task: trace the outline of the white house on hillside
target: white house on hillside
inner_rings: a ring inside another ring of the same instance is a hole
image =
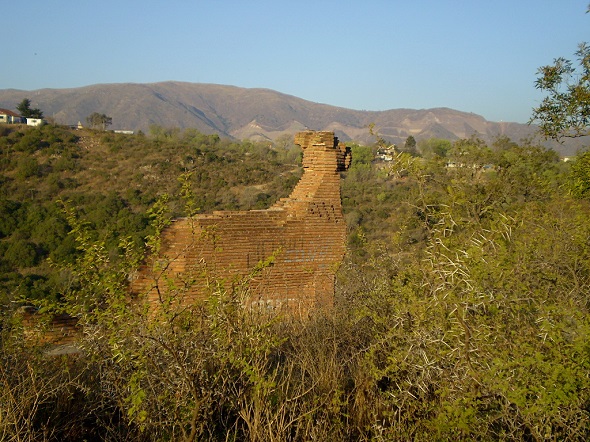
[[[5,109],[0,108],[0,124],[21,124],[26,122],[24,118],[18,114],[12,111]]]
[[[33,118],[27,117],[26,120],[27,125],[32,126],[40,126],[44,124],[45,122],[43,119],[39,118]]]

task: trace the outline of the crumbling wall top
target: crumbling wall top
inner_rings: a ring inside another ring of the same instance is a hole
[[[300,146],[304,150],[312,146],[318,146],[320,145],[328,147],[334,147],[338,145],[338,138],[334,136],[334,132],[328,131],[308,131],[299,132],[295,136],[295,144]]]

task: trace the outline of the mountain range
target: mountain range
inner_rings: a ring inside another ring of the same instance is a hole
[[[489,142],[500,136],[506,136],[517,142],[536,137],[537,129],[531,125],[507,122],[491,122],[476,114],[445,108],[421,109],[395,109],[380,111],[355,110],[317,103],[268,89],[256,88],[242,88],[234,86],[170,81],[147,84],[128,83],[112,84],[100,84],[68,89],[41,89],[32,91],[0,89],[0,107],[12,110],[25,98],[30,98],[32,108],[39,108],[56,123],[73,125],[80,122],[84,125],[88,116],[94,111],[112,117],[112,129],[142,131],[147,132],[152,124],[168,128],[195,128],[204,133],[213,133],[237,139],[274,140],[283,135],[306,129],[334,131],[341,140],[368,143],[375,141],[367,129],[372,123],[380,136],[391,143],[403,144],[409,135],[418,140],[435,137],[452,140],[477,136]],[[565,143],[542,142],[563,155],[572,155],[585,144],[580,140],[569,140]]]

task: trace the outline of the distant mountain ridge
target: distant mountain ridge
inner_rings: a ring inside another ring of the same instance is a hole
[[[32,91],[9,89],[0,90],[0,108],[14,109],[23,98],[30,98],[33,107],[41,108],[45,115],[62,124],[85,124],[87,116],[96,111],[112,117],[112,129],[141,130],[145,132],[153,124],[165,127],[195,128],[204,133],[214,133],[238,139],[273,140],[284,134],[292,134],[303,129],[332,130],[343,141],[354,140],[363,143],[373,142],[367,128],[372,122],[381,136],[392,143],[403,144],[410,134],[417,140],[434,137],[454,140],[476,135],[488,142],[503,134],[516,142],[535,136],[536,128],[525,124],[502,122],[491,122],[476,114],[443,108],[417,110],[407,109],[396,109],[381,111],[354,110],[309,101],[268,89],[250,88],[222,85],[169,81],[149,84],[128,83],[101,84],[69,89],[43,89]],[[563,145],[548,143],[563,155],[571,155],[583,145],[578,141],[571,141]]]

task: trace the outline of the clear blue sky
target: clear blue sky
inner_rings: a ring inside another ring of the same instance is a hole
[[[480,114],[489,120],[526,122],[542,96],[533,88],[537,69],[560,56],[572,58],[579,42],[590,41],[590,14],[585,13],[590,0],[339,0],[177,0],[25,1],[0,0],[3,42],[0,46],[0,89],[70,88],[100,83],[145,83],[172,80],[267,88],[316,102],[356,109],[373,110],[444,107]]]

